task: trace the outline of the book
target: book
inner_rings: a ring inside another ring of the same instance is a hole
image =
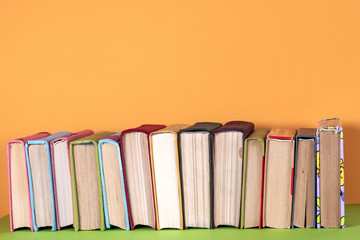
[[[243,172],[242,189],[241,212],[241,228],[248,228],[257,227],[261,228],[262,224],[263,195],[264,168],[265,158],[265,139],[270,130],[264,129],[256,129],[252,134],[245,139],[244,149]]]
[[[240,228],[241,205],[243,164],[244,141],[246,137],[254,131],[254,124],[250,122],[240,121],[232,121],[227,123],[223,126],[212,131],[213,154],[212,158],[213,188],[213,218],[214,228],[221,226],[232,226]]]
[[[52,226],[51,231],[56,231],[57,227],[56,220],[56,214],[54,196],[53,185],[52,168],[51,159],[50,142],[54,139],[71,134],[72,133],[63,131],[40,139],[30,140],[25,144],[27,166],[29,182],[29,187],[31,207],[34,231],[38,231],[38,227],[43,227]]]
[[[128,209],[126,197],[124,176],[120,148],[120,139],[121,131],[108,137],[100,140],[98,145],[99,151],[99,156],[101,179],[103,192],[104,206],[105,226],[109,229],[112,225],[123,229],[130,230],[130,226],[128,213]]]
[[[27,168],[26,157],[25,145],[28,141],[37,139],[49,136],[51,134],[46,132],[42,132],[37,134],[13,140],[8,141],[6,146],[7,150],[7,160],[8,176],[9,198],[10,231],[12,232],[16,229],[25,227],[29,228],[33,231],[32,213],[31,209],[28,174]]]
[[[292,129],[285,129],[273,128],[267,136],[266,145],[265,161],[264,180],[263,212],[262,227],[282,228],[290,228],[291,221],[293,186],[294,150],[296,130]]]
[[[316,165],[315,156],[316,128],[299,128],[296,138],[295,151],[294,178],[293,193],[292,227],[311,228],[315,227],[315,221],[316,217],[315,210],[315,189],[316,191],[315,171]]]
[[[177,125],[172,125],[158,131],[151,133],[149,138],[150,142],[151,161],[153,181],[153,186],[155,194],[156,217],[158,229],[171,228],[183,229],[182,201],[181,198],[181,186],[179,165],[178,146],[178,134],[179,130],[189,127],[191,125],[183,124],[175,124]]]
[[[138,225],[150,226],[154,229],[157,229],[156,218],[156,214],[154,196],[153,182],[150,158],[150,154],[149,135],[153,132],[165,128],[165,125],[150,125],[146,124],[138,127],[126,130],[121,133],[120,138],[122,161],[124,172],[127,201],[129,215],[130,227],[132,229]]]
[[[73,225],[74,222],[73,215],[72,188],[71,183],[70,158],[69,151],[69,143],[72,141],[77,140],[83,137],[91,135],[94,133],[92,130],[85,130],[65,136],[57,138],[51,141],[50,144],[52,167],[53,180],[54,196],[56,212],[56,216],[57,228],[59,230],[63,227]]]
[[[100,171],[98,149],[98,141],[115,133],[111,132],[100,132],[95,134],[70,142],[69,149],[70,147],[70,161],[72,184],[73,210],[74,220],[74,227],[75,231],[82,230],[92,230],[96,229],[105,230],[103,204],[102,189]]]
[[[182,187],[184,226],[184,228],[194,227],[199,228],[213,228],[212,188],[212,146],[211,137],[212,131],[222,126],[222,123],[204,122],[199,122],[190,127],[179,131],[179,146],[181,179]]]
[[[344,156],[343,133],[342,122],[337,118],[321,120],[316,133],[317,138],[316,147],[316,167],[317,165],[316,174],[317,189],[316,210],[317,214],[316,223],[318,228],[322,227],[329,228],[345,228],[345,211],[344,188]]]

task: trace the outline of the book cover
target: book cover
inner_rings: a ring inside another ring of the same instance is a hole
[[[22,146],[23,151],[23,155],[25,162],[23,163],[25,167],[23,174],[27,175],[26,176],[26,183],[28,191],[27,198],[28,203],[29,215],[30,226],[31,231],[34,231],[32,219],[31,203],[30,199],[29,180],[28,176],[28,172],[26,168],[26,156],[25,145],[28,141],[37,139],[49,136],[51,134],[47,132],[41,132],[39,133],[22,138],[17,139],[8,141],[6,146],[7,152],[7,160],[8,180],[9,196],[9,200],[10,230],[12,233],[15,229],[14,230],[13,220],[13,216],[12,212],[13,212],[11,184],[11,168],[10,149],[10,145],[13,143],[20,143]]]
[[[74,141],[87,136],[94,134],[93,130],[88,129],[86,130],[85,130],[74,133],[61,137],[55,139],[50,142],[51,158],[53,179],[54,197],[55,203],[56,215],[57,229],[59,230],[61,229],[60,224],[59,215],[57,195],[57,188],[55,179],[56,177],[55,171],[54,156],[54,144],[57,142],[61,141],[65,141],[66,143],[66,154],[68,158],[68,171],[68,175],[71,183],[70,159],[69,148],[69,142]]]
[[[25,144],[26,154],[27,168],[28,172],[29,182],[30,197],[33,225],[34,231],[38,231],[38,229],[36,221],[35,211],[34,192],[34,188],[32,178],[32,174],[30,162],[29,151],[29,146],[32,145],[41,144],[46,146],[46,150],[49,176],[50,188],[51,200],[52,216],[52,220],[53,224],[51,230],[53,231],[57,231],[56,215],[54,195],[53,182],[52,170],[51,155],[50,146],[50,142],[55,139],[61,137],[71,134],[70,132],[62,131],[49,136],[40,139],[30,140]]]
[[[122,161],[120,147],[120,138],[121,132],[119,132],[108,137],[100,140],[98,145],[99,153],[100,170],[102,187],[103,190],[104,208],[105,224],[108,229],[111,227],[109,219],[108,205],[107,201],[107,197],[105,189],[105,182],[103,165],[101,144],[102,145],[104,143],[108,143],[112,144],[117,147],[118,152],[120,171],[121,178],[122,182],[118,184],[122,184],[123,194],[125,212],[126,230],[130,230],[129,214],[128,211],[127,198],[125,188],[124,170],[122,165]]]

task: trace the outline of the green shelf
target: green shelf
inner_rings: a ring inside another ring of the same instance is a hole
[[[345,229],[302,229],[298,228],[294,229],[244,229],[246,230],[227,227],[223,227],[215,229],[199,229],[177,230],[168,229],[164,230],[156,231],[149,228],[139,228],[132,231],[127,231],[119,229],[112,229],[104,231],[97,230],[93,231],[81,231],[75,232],[71,227],[60,231],[52,232],[49,228],[45,229],[41,229],[37,232],[32,232],[28,229],[23,229],[10,232],[9,223],[9,215],[0,219],[0,239],[3,240],[9,239],[14,240],[32,240],[65,239],[69,240],[74,239],[99,239],[103,240],[110,239],[134,239],[138,240],[143,239],[149,240],[154,239],[158,240],[179,239],[185,240],[214,239],[275,239],[279,240],[284,239],[300,240],[309,239],[324,239],[329,240],[334,239],[338,240],[349,239],[358,239],[360,236],[360,205],[346,205],[346,225]]]

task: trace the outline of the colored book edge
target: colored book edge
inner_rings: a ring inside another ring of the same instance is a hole
[[[50,142],[51,159],[52,167],[52,172],[54,180],[53,182],[54,196],[55,202],[56,218],[57,226],[57,230],[61,230],[59,216],[59,215],[56,186],[55,179],[54,154],[53,146],[55,142],[60,141],[66,141],[67,149],[66,147],[67,154],[69,161],[69,172],[71,176],[70,165],[70,159],[69,146],[69,142],[74,141],[87,136],[94,134],[93,130],[88,129],[82,131],[70,134],[66,136],[60,137],[55,139]]]
[[[25,145],[27,141],[41,138],[46,137],[50,135],[50,133],[46,132],[41,132],[39,133],[22,138],[12,140],[8,141],[6,145],[7,153],[7,164],[8,178],[9,198],[9,208],[10,228],[11,233],[15,230],[13,226],[12,205],[11,183],[11,174],[10,155],[10,144],[13,143],[21,143],[24,151],[25,166],[27,166],[26,159],[26,154]],[[29,211],[30,221],[30,231],[34,231],[32,219],[31,203],[30,198],[30,191],[28,186]],[[25,169],[27,176],[27,184],[29,187],[29,178],[27,169]]]
[[[100,140],[98,145],[99,157],[100,169],[101,179],[103,198],[104,206],[104,210],[105,224],[107,229],[111,228],[109,217],[107,199],[105,183],[104,172],[103,168],[102,151],[101,146],[103,143],[107,143],[115,145],[117,148],[118,156],[119,158],[120,174],[122,182],[123,195],[124,205],[125,214],[126,230],[130,230],[129,216],[128,209],[126,193],[125,188],[124,174],[121,155],[119,141],[120,143],[120,138],[121,132],[118,133],[110,136],[111,137],[105,138]]]

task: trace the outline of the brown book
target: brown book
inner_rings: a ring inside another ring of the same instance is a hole
[[[265,163],[264,182],[263,218],[263,227],[282,228],[290,228],[292,204],[292,191],[294,159],[294,147],[296,130],[290,129],[285,129],[273,128],[267,136]]]
[[[296,137],[295,158],[294,191],[292,225],[296,227],[302,227],[311,228],[315,227],[315,159],[315,155],[316,129],[312,128],[300,128]]]

